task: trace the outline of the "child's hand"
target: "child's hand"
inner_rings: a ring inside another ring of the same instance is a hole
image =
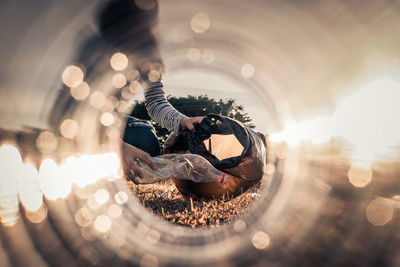
[[[146,152],[142,151],[142,150],[124,142],[122,144],[122,165],[124,172],[127,176],[128,179],[132,180],[135,174],[141,178],[143,178],[143,173],[136,163],[135,160],[137,158],[141,160],[148,165],[154,170],[157,170],[157,167],[155,163],[150,159],[150,155]]]
[[[181,130],[185,130],[186,129],[192,131],[196,130],[195,129],[193,124],[197,122],[197,123],[201,123],[204,117],[202,116],[198,116],[200,117],[189,117],[183,118],[180,122],[180,126]]]

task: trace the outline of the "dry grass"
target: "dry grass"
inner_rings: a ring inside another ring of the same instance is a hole
[[[151,210],[155,215],[168,221],[177,224],[194,228],[200,228],[217,227],[222,224],[231,222],[245,213],[252,205],[255,199],[259,198],[261,191],[261,183],[254,186],[246,192],[235,198],[225,197],[213,200],[185,200],[178,191],[172,181],[167,181],[149,185],[137,185],[132,182],[127,182],[132,191],[147,209]]]

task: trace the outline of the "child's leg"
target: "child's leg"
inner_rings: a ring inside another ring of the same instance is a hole
[[[161,151],[161,147],[157,137],[155,133],[155,129],[150,123],[149,121],[141,120],[137,119],[133,117],[128,117],[126,127],[124,132],[123,141],[144,151],[150,154],[150,156],[155,156],[160,155]]]

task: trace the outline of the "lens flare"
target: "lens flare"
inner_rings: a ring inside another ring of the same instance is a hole
[[[400,83],[391,77],[375,78],[362,86],[354,93],[343,99],[338,103],[337,107],[331,116],[321,115],[312,120],[300,122],[292,121],[286,124],[285,128],[282,132],[271,134],[270,139],[273,142],[280,142],[284,141],[290,145],[297,145],[302,141],[307,140],[317,144],[325,143],[332,138],[342,137],[355,147],[351,157],[356,160],[371,162],[377,156],[381,156],[390,153],[390,148],[400,144],[400,129],[398,122],[398,114],[400,114],[400,107],[396,100],[400,98]]]

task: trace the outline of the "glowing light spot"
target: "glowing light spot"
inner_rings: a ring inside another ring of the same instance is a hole
[[[105,204],[109,199],[109,192],[105,189],[98,189],[95,193],[95,200],[100,204]]]
[[[241,68],[241,75],[246,78],[250,78],[254,76],[255,72],[255,69],[253,65],[249,64],[244,64]]]
[[[239,219],[237,220],[236,220],[233,226],[234,227],[234,231],[238,232],[242,232],[245,231],[245,230],[247,226],[245,222],[243,220]]]
[[[57,139],[54,135],[54,134],[48,131],[45,131],[41,133],[36,140],[36,145],[40,152],[41,151],[43,153],[50,153],[54,151],[57,147],[58,143]]]
[[[116,176],[120,167],[120,161],[118,155],[115,153],[106,153],[102,154],[83,155],[79,157],[73,156],[66,159],[61,166],[62,170],[69,179],[79,187],[84,187],[88,185],[96,182],[101,179],[104,179],[111,176]]]
[[[114,117],[111,113],[105,112],[107,113],[103,113],[100,120],[101,120],[101,123],[105,126],[109,126],[113,124],[114,122]]]
[[[40,188],[45,196],[51,200],[55,200],[59,198],[65,198],[71,191],[72,185],[70,180],[66,175],[66,173],[61,170],[54,160],[50,159],[45,159],[41,164],[39,171],[39,175],[38,179]]]
[[[118,107],[117,105],[117,111],[124,114],[125,114],[132,110],[131,109],[132,105],[126,101],[122,100],[119,103]]]
[[[18,211],[19,211],[18,202],[19,204],[18,196],[18,192],[17,183],[15,177],[16,173],[22,166],[22,161],[21,156],[19,150],[15,147],[11,145],[4,145],[0,147],[0,190],[1,201],[0,202],[0,219],[1,223],[5,226],[12,226],[16,223],[19,216]]]
[[[270,243],[270,239],[267,233],[266,233],[262,231],[259,231],[255,233],[252,238],[251,241],[254,247],[258,249],[264,249],[268,247]]]
[[[148,79],[152,82],[155,82],[159,80],[161,76],[160,72],[156,70],[151,70],[148,75]]]
[[[76,87],[71,87],[70,90],[71,96],[77,100],[83,100],[88,96],[90,92],[90,88],[88,84],[86,82],[82,82]]]
[[[125,75],[121,73],[116,73],[112,78],[112,85],[116,88],[121,88],[125,86],[127,81]]]
[[[31,211],[27,210],[26,212],[26,216],[28,220],[32,223],[41,223],[47,216],[48,211],[46,207],[47,206],[42,205],[41,206],[38,210],[34,211]]]
[[[110,60],[110,64],[113,69],[117,71],[120,71],[125,69],[128,65],[128,59],[126,55],[122,53],[118,52],[118,53],[113,54]]]
[[[127,78],[130,82],[139,80],[140,76],[140,75],[139,71],[135,69],[130,69],[132,70],[129,70],[127,74]]]
[[[117,193],[116,193],[114,197],[115,202],[120,205],[121,205],[127,202],[128,200],[128,196],[125,192],[121,191]]]
[[[35,211],[39,210],[43,203],[43,198],[42,193],[39,188],[38,179],[38,172],[36,168],[32,164],[28,163],[24,163],[23,165],[19,167],[16,171],[15,177],[18,182],[18,192],[20,200],[24,206],[28,211]]]
[[[69,87],[75,87],[79,86],[82,81],[83,81],[84,75],[83,71],[78,67],[73,65],[66,67],[62,75],[62,80],[65,85]]]
[[[112,221],[111,220],[108,216],[104,215],[100,215],[95,219],[94,223],[94,227],[95,225],[96,230],[102,233],[109,231],[112,225]]]
[[[94,194],[91,194],[88,199],[87,202],[87,206],[92,210],[97,210],[104,204],[99,203],[96,199]]]
[[[130,91],[130,87],[124,87],[121,91],[121,96],[125,99],[129,101],[133,96],[133,94],[131,90]]]
[[[213,62],[214,62],[215,58],[214,53],[210,50],[205,50],[202,55],[201,58],[202,59],[204,63],[209,64]]]
[[[115,105],[113,101],[110,101],[110,99],[107,99],[104,104],[102,110],[107,112],[111,112],[115,109]]]
[[[154,8],[156,4],[156,0],[135,0],[135,4],[141,9],[146,10],[150,10]]]
[[[105,97],[103,93],[98,91],[96,91],[92,93],[90,97],[89,102],[94,108],[98,108],[99,109],[103,107],[105,103],[106,98]]]
[[[129,86],[129,88],[132,93],[136,93],[140,91],[141,89],[142,91],[142,87],[141,84],[137,81],[133,81]]]
[[[67,119],[63,121],[60,126],[60,133],[66,138],[72,139],[73,138],[79,133],[79,126],[77,122],[71,119]]]
[[[206,14],[202,13],[198,13],[194,15],[191,20],[191,27],[194,32],[199,33],[203,33],[207,31],[210,27],[211,22],[209,17]]]
[[[348,172],[348,176],[350,183],[356,187],[363,187],[370,183],[370,182],[372,178],[372,171],[369,165],[367,164],[358,163],[354,163],[350,168]]]
[[[152,255],[148,254],[147,254],[143,256],[140,262],[140,266],[143,267],[157,267],[159,263],[158,258]]]
[[[89,226],[93,220],[94,219],[93,214],[90,210],[84,207],[84,208],[79,209],[75,214],[74,217],[75,221],[79,226],[84,227]]]
[[[192,48],[188,50],[187,55],[188,60],[193,61],[191,62],[195,62],[198,61],[201,57],[201,53],[199,49],[195,48]]]
[[[164,68],[160,63],[156,62],[155,63],[151,63],[150,66],[150,70],[154,70],[160,73],[162,73],[164,70]]]
[[[108,215],[112,218],[119,218],[122,214],[122,210],[120,206],[115,204],[114,204],[110,205],[110,206],[108,210]]]
[[[373,200],[368,204],[366,211],[367,218],[370,223],[376,226],[382,226],[386,224],[392,220],[394,211],[390,200],[389,199],[381,198],[377,198]]]

